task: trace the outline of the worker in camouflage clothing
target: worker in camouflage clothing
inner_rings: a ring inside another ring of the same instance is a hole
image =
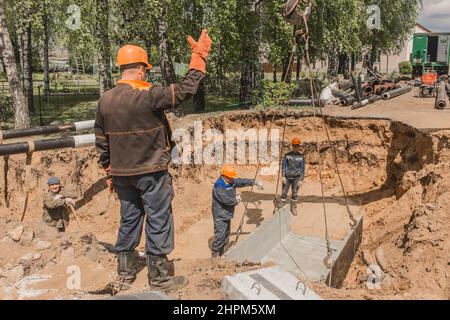
[[[43,221],[50,226],[55,227],[62,233],[68,225],[69,221],[69,214],[67,210],[67,206],[76,204],[74,199],[78,196],[75,192],[68,191],[63,187],[61,185],[60,179],[57,177],[52,177],[48,179],[48,191],[44,196]]]

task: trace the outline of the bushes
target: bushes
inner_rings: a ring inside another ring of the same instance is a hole
[[[12,102],[11,97],[1,94],[0,95],[0,121],[3,122],[7,122],[11,120],[13,118],[14,114],[14,110]]]
[[[402,61],[404,62],[399,63],[399,70],[401,74],[411,74],[412,72],[412,67],[411,62],[407,61]]]
[[[252,96],[253,101],[258,104],[258,107],[265,108],[269,108],[278,107],[286,104],[296,89],[295,83],[288,84],[284,82],[279,82],[275,83],[269,79],[261,81],[259,90],[253,91]]]

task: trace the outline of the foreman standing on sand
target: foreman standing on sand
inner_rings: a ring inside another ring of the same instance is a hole
[[[145,49],[132,45],[126,45],[118,50],[117,61],[122,76],[116,87],[106,92],[100,99],[98,104],[95,124],[96,146],[100,154],[99,162],[112,178],[109,182],[110,187],[117,192],[121,205],[121,218],[117,241],[115,247],[118,253],[118,270],[120,285],[119,290],[128,289],[129,285],[135,280],[137,271],[135,249],[139,244],[142,229],[145,221],[146,247],[149,286],[165,289],[175,289],[188,283],[184,277],[170,275],[174,264],[166,257],[174,250],[174,229],[171,203],[174,196],[171,177],[168,171],[172,147],[171,130],[164,110],[173,109],[195,94],[206,73],[206,59],[211,49],[212,42],[205,29],[196,43],[192,37],[187,37],[191,47],[192,55],[188,73],[179,83],[172,84],[166,87],[154,86],[144,80],[150,67]]]

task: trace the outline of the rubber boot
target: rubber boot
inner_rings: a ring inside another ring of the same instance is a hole
[[[137,272],[136,263],[137,265],[136,253],[133,251],[118,252],[118,266],[117,271],[119,276],[118,279],[118,286],[117,291],[124,291],[128,290],[131,286],[131,284],[135,281]]]
[[[297,216],[298,212],[297,214],[297,200],[292,200],[291,203],[290,208],[292,215]]]
[[[148,255],[147,260],[149,285],[154,288],[166,291],[175,291],[187,285],[188,283],[187,279],[183,276],[174,276],[174,265],[172,261],[168,261],[167,256],[156,256]]]

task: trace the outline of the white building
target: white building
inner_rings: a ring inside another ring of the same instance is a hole
[[[431,33],[433,32],[422,25],[418,23],[416,23],[415,29],[413,34],[411,34],[410,38],[407,44],[398,55],[391,54],[387,55],[383,53],[380,57],[380,61],[374,65],[380,72],[385,73],[390,73],[394,71],[398,71],[398,63],[405,61],[410,61],[412,53],[413,47],[413,39],[414,33]]]

